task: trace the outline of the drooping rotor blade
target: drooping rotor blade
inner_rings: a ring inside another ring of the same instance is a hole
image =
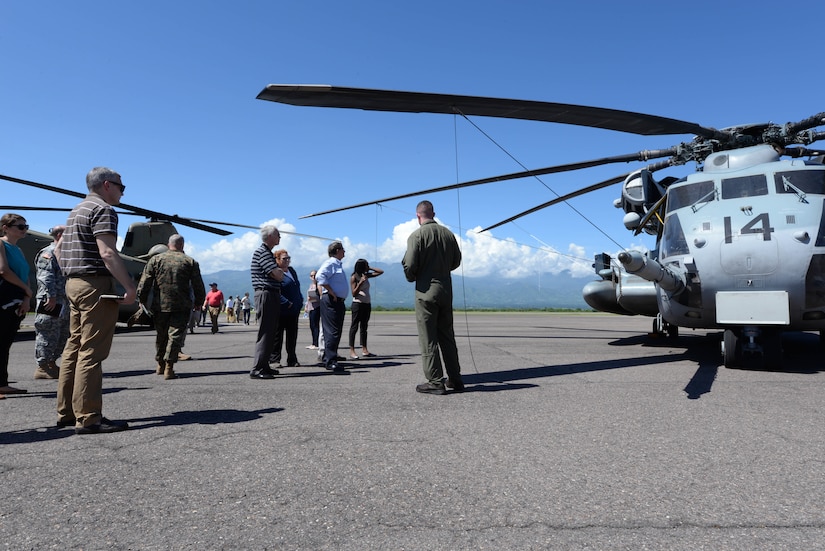
[[[15,211],[33,211],[56,212],[71,212],[72,209],[68,208],[46,207],[40,207],[18,206],[0,206],[0,210]]]
[[[241,224],[218,221],[198,219],[191,219],[198,222],[199,222],[237,227],[259,230],[262,226],[256,226]],[[287,231],[279,229],[279,233],[322,240],[329,241],[333,241],[333,238],[324,237],[301,233]]]
[[[614,163],[625,162],[644,161],[676,154],[676,148],[660,150],[647,150],[635,153],[602,158],[592,160],[518,172],[433,188],[408,193],[319,212],[302,216],[298,219],[308,218],[396,200],[427,194],[498,182],[576,170]]]
[[[708,138],[722,139],[728,137],[725,133],[690,122],[653,115],[604,108],[548,102],[456,95],[341,87],[326,85],[305,85],[269,84],[257,95],[258,99],[300,106],[331,107],[381,111],[470,115],[551,122],[606,129],[642,135],[694,134]]]
[[[223,236],[230,235],[232,232],[218,228],[211,227],[176,215],[170,215],[130,205],[121,202],[117,207],[148,218],[167,221],[211,233]],[[21,179],[3,175],[0,175],[0,179],[66,195],[82,199],[85,198],[86,194],[49,185]]]
[[[482,229],[479,233],[493,229],[527,215],[543,209],[590,192],[595,191],[622,181],[636,170],[614,177],[556,198],[552,200],[515,215],[507,219]],[[663,161],[649,166],[646,168],[652,172],[671,166],[669,161]]]

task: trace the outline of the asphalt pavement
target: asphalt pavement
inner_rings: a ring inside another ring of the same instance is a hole
[[[104,415],[131,423],[131,430],[113,434],[75,435],[73,430],[55,428],[56,381],[34,379],[34,331],[26,327],[11,350],[10,379],[29,393],[0,399],[0,549],[162,550],[259,549],[421,550],[582,549],[825,549],[825,437],[822,401],[824,380],[818,334],[800,333],[785,335],[785,371],[732,370],[720,366],[719,333],[683,330],[679,339],[649,337],[651,320],[602,314],[456,313],[456,326],[466,391],[440,396],[416,394],[414,385],[423,382],[414,317],[411,313],[376,313],[371,319],[369,348],[378,357],[343,362],[348,374],[335,375],[316,365],[305,320],[301,320],[298,350],[301,367],[284,368],[275,380],[249,379],[256,326],[225,325],[213,336],[205,327],[188,336],[185,349],[195,359],[177,364],[180,379],[168,381],[154,374],[153,330],[119,330],[104,369]]]

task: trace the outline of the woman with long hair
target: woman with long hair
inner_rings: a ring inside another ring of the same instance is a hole
[[[368,324],[371,312],[370,284],[369,279],[380,276],[384,273],[382,269],[370,267],[366,259],[357,259],[350,279],[351,291],[353,296],[351,310],[351,324],[349,334],[350,359],[359,359],[354,347],[356,333],[360,333],[360,343],[362,351],[362,357],[372,357],[376,355],[369,352],[367,345]]]

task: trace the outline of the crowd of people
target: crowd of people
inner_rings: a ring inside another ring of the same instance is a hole
[[[300,367],[296,351],[300,313],[307,312],[312,343],[306,348],[317,351],[321,365],[334,374],[346,374],[339,351],[346,314],[346,298],[352,294],[351,321],[348,338],[350,360],[376,356],[368,348],[368,326],[371,314],[370,280],[385,273],[359,258],[348,278],[342,265],[346,252],[340,240],[329,244],[327,260],[309,274],[310,282],[305,295],[287,249],[274,249],[280,242],[280,232],[271,224],[260,228],[261,244],[253,253],[250,268],[254,299],[247,293],[226,299],[214,281],[206,291],[198,263],[184,252],[184,238],[177,234],[169,237],[166,251],[150,257],[136,285],[116,249],[118,217],[114,209],[126,190],[119,173],[101,166],[86,174],[87,196],[71,211],[66,224],[49,229],[53,242],[35,256],[37,293],[29,287],[29,265],[17,243],[26,236],[29,227],[23,216],[11,212],[0,217],[0,399],[27,391],[8,384],[9,349],[35,297],[35,379],[57,379],[57,427],[73,427],[76,434],[108,433],[128,429],[128,422],[111,420],[103,416],[103,361],[109,356],[120,305],[138,304],[156,330],[155,351],[156,373],[166,380],[176,379],[175,363],[189,357],[182,352],[187,332],[210,317],[211,333],[219,333],[219,315],[225,312],[228,323],[250,324],[253,300],[257,330],[250,373],[251,379],[274,379],[280,367]],[[417,206],[418,229],[409,237],[402,265],[407,280],[415,283],[415,308],[425,381],[415,391],[435,395],[464,390],[453,328],[451,272],[461,263],[461,252],[453,233],[435,222],[432,204],[424,200]],[[356,354],[355,337],[359,337],[361,355]],[[123,294],[115,295],[118,283]]]

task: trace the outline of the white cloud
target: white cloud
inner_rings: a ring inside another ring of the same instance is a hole
[[[505,279],[535,276],[541,273],[557,274],[566,270],[576,277],[592,275],[592,255],[588,255],[583,247],[570,243],[565,253],[557,251],[547,245],[531,246],[518,243],[511,239],[497,239],[492,232],[479,233],[480,227],[467,230],[460,240],[463,262],[455,274],[470,277],[499,277]],[[294,226],[278,218],[266,222],[277,226],[282,232],[281,243],[275,248],[289,251],[294,266],[319,266],[327,257],[327,247],[333,238],[342,241],[346,250],[345,267],[351,267],[358,258],[365,258],[372,262],[379,262],[391,264],[400,263],[406,249],[407,238],[418,226],[417,220],[413,219],[395,226],[390,237],[380,244],[354,243],[346,236],[330,236],[329,240],[286,234],[295,231]],[[203,273],[212,273],[223,270],[242,270],[248,268],[252,253],[261,243],[258,231],[249,231],[233,239],[223,239],[206,249],[191,248],[186,251],[199,261]]]

